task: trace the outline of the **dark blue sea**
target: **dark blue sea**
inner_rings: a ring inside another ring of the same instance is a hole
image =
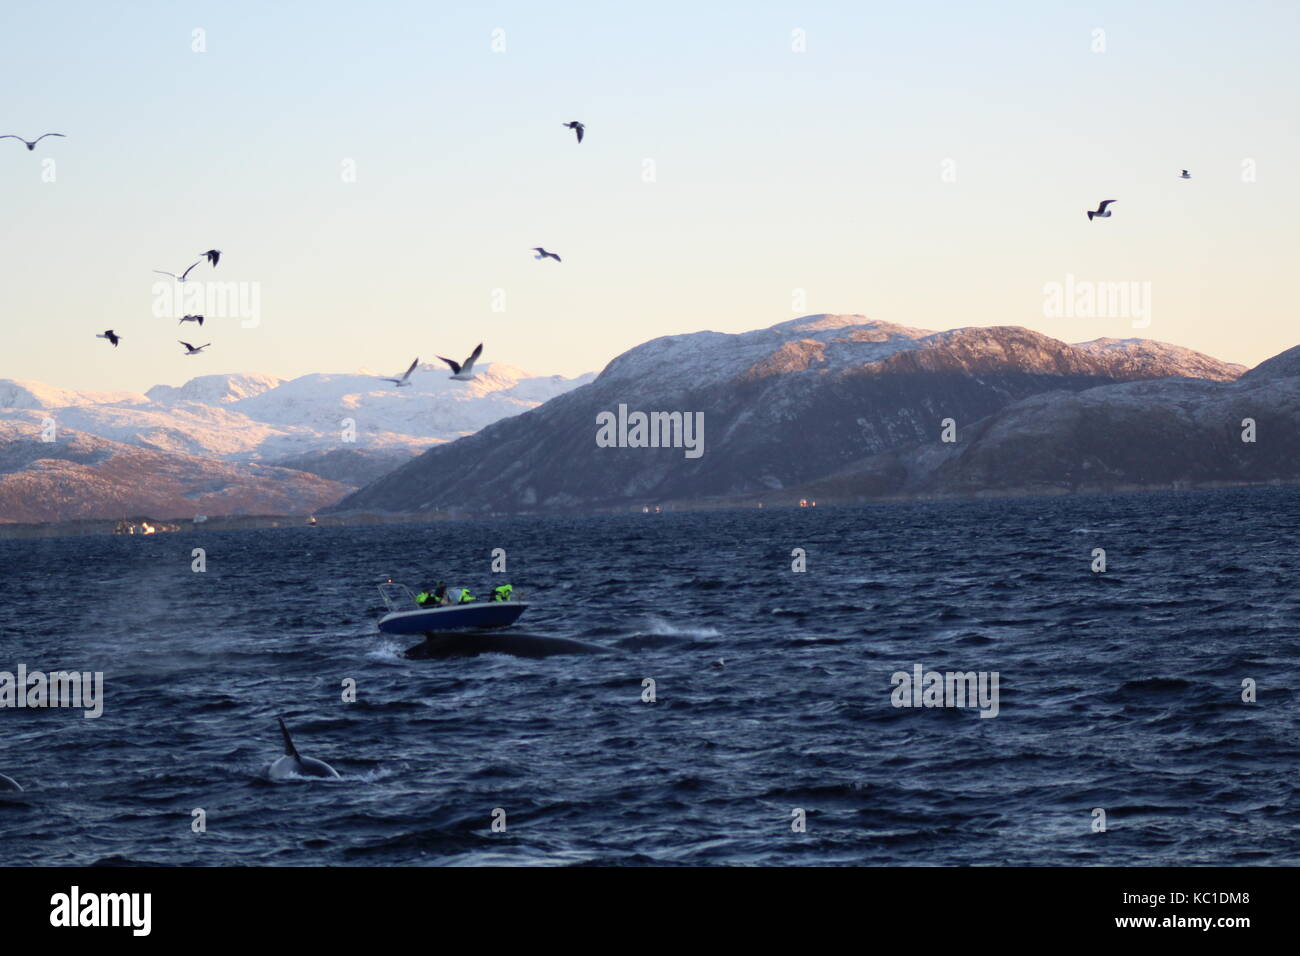
[[[27,791],[0,795],[0,864],[366,865],[823,864],[1300,864],[1300,602],[1296,538],[1300,489],[1259,490],[480,521],[0,541],[0,669],[103,671],[106,701],[98,720],[72,710],[0,709],[0,768]],[[391,578],[414,586],[443,580],[482,592],[506,579],[533,604],[514,631],[602,645],[610,654],[408,660],[402,652],[418,640],[380,635],[377,584]],[[894,708],[891,674],[927,670],[999,673],[1000,709],[993,719],[972,708]],[[275,717],[283,713],[302,752],[334,765],[342,779],[269,782],[264,769],[283,752]],[[492,549],[506,549],[507,574],[490,573]],[[191,571],[194,547],[206,548],[207,572]],[[1092,549],[1105,548],[1108,570],[1094,574]],[[806,549],[806,572],[791,571],[794,548]],[[194,809],[206,811],[207,832],[191,832]],[[1245,679],[1256,681],[1257,702],[1242,702]],[[345,680],[356,681],[357,702],[342,701]],[[1095,807],[1105,811],[1106,832],[1093,832]],[[642,701],[649,677],[657,700]]]

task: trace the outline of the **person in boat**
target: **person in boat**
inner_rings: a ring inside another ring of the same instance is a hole
[[[454,587],[449,589],[445,589],[445,596],[441,602],[442,604],[451,605],[475,602],[476,599],[468,588],[460,588]]]
[[[497,602],[509,601],[512,593],[512,587],[509,583],[492,588],[492,601]]]
[[[435,589],[431,593],[427,588],[416,595],[416,602],[421,607],[431,607],[440,605],[446,603],[446,595],[447,589],[444,582],[439,581]]]

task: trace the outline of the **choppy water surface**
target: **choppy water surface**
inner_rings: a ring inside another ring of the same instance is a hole
[[[0,795],[0,862],[13,865],[122,861],[179,864],[1104,864],[1300,864],[1300,743],[1296,489],[627,516],[20,541],[0,541],[0,669],[104,671],[106,710],[96,721],[69,710],[1,710],[0,768],[29,792]],[[506,578],[535,602],[516,630],[603,644],[609,655],[406,660],[409,641],[378,635],[376,584],[391,576],[412,585],[444,579],[483,591]],[[919,663],[927,670],[999,672],[1000,715],[982,720],[976,710],[893,708],[890,677]],[[276,714],[287,716],[301,751],[332,763],[342,780],[269,783],[261,773],[281,751]],[[490,550],[507,549],[509,575],[489,574]],[[1258,703],[1241,703],[1244,678],[1258,681]],[[192,548],[207,549],[207,573],[191,571]],[[807,572],[791,572],[792,548],[807,549]],[[207,810],[208,833],[191,833],[193,809]],[[1108,833],[1091,833],[1094,807],[1106,809]],[[1107,573],[1090,571],[1095,547],[1107,550]],[[342,703],[342,681],[357,681],[358,702]],[[807,833],[791,832],[794,809],[807,811]],[[506,832],[490,830],[495,807],[506,811]],[[654,679],[657,702],[642,702],[644,678]]]

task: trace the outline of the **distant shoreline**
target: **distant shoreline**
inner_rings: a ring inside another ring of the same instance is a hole
[[[275,528],[312,527],[310,515],[235,515],[231,516],[212,516],[201,522],[195,522],[193,518],[155,518],[151,516],[134,516],[129,518],[91,519],[36,523],[0,523],[0,540],[11,539],[77,537],[121,534],[125,536],[152,536],[178,532],[206,530],[219,531]],[[388,515],[359,514],[344,516],[322,515],[316,518],[315,527],[321,527],[442,521],[450,518],[447,514],[425,515]],[[138,530],[146,524],[156,529],[153,533],[140,530],[130,533],[117,530],[123,525],[134,525]]]
[[[157,534],[204,530],[221,531],[279,528],[342,527],[393,524],[435,523],[464,520],[486,520],[500,518],[598,516],[618,514],[664,513],[739,510],[792,510],[884,504],[1073,497],[1104,497],[1145,493],[1204,492],[1243,488],[1300,487],[1300,480],[1276,479],[1262,482],[1218,482],[1073,488],[1016,488],[957,493],[875,496],[840,493],[808,497],[796,491],[712,499],[669,500],[646,505],[642,504],[563,509],[480,512],[339,513],[317,515],[314,526],[307,515],[260,515],[214,516],[197,523],[192,519],[156,519],[150,516],[121,519],[84,519],[60,522],[26,523],[0,523],[0,540],[73,537],[124,534],[117,529],[125,523],[154,526]]]

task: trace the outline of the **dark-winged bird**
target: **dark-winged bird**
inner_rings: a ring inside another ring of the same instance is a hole
[[[1109,218],[1112,214],[1108,206],[1117,200],[1109,199],[1101,202],[1097,210],[1086,212],[1090,222],[1094,217],[1101,218]]]
[[[481,354],[483,347],[481,342],[463,363],[458,363],[445,357],[437,356],[451,367],[453,373],[450,378],[457,380],[468,380],[474,377],[472,370],[474,363]]]
[[[37,143],[42,139],[51,136],[62,137],[66,134],[52,133],[47,133],[40,136],[35,140],[29,142],[19,136],[11,134],[0,136],[0,138],[14,138],[24,143],[29,151],[34,150]]]

